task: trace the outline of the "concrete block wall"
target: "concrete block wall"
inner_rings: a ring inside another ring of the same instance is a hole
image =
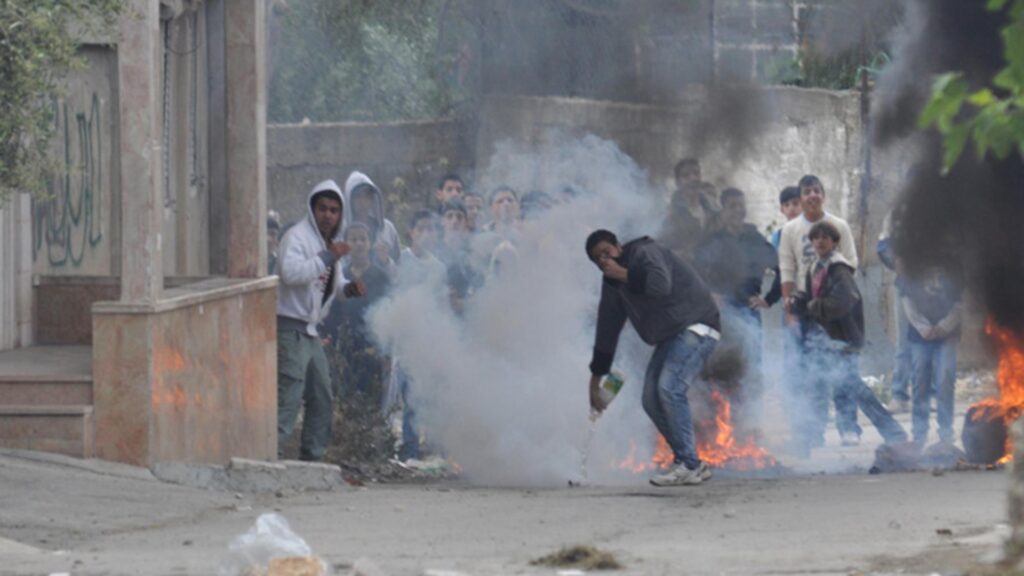
[[[343,123],[271,125],[267,129],[268,167],[268,207],[280,212],[285,223],[292,222],[305,216],[305,202],[310,189],[317,183],[329,177],[343,187],[349,172],[358,170],[368,174],[383,191],[389,212],[400,231],[404,228],[402,215],[412,206],[418,208],[430,205],[438,178],[453,170],[469,178],[474,164],[472,142],[461,125],[451,120],[389,123]]]

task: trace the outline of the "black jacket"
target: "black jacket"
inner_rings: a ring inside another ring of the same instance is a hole
[[[854,269],[837,252],[829,265],[827,274],[819,297],[810,300],[807,306],[807,314],[809,319],[821,325],[831,339],[845,344],[845,351],[856,351],[862,349],[864,342],[864,318],[862,298],[854,278]],[[811,294],[812,280],[814,265],[805,278],[805,287],[807,294]]]
[[[738,235],[734,235],[723,229],[718,230],[703,240],[696,250],[695,259],[695,268],[713,292],[722,295],[735,306],[746,307],[751,297],[760,295],[763,276],[766,269],[778,267],[778,256],[773,246],[752,225],[746,224]]]
[[[624,244],[619,264],[628,269],[628,282],[624,283],[605,279],[602,284],[593,357],[590,367],[592,374],[603,375],[610,370],[621,331],[627,318],[644,341],[651,345],[657,345],[671,338],[693,324],[702,323],[720,331],[719,312],[710,292],[696,272],[668,249],[646,236]]]

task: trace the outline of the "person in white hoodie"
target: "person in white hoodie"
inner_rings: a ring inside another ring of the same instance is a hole
[[[346,204],[349,208],[344,215],[344,223],[361,222],[369,227],[373,246],[373,262],[394,277],[401,254],[400,237],[393,223],[385,217],[382,195],[379,189],[367,175],[358,171],[353,171],[347,178],[345,186],[345,196]]]
[[[345,202],[340,189],[333,180],[326,180],[314,187],[308,197],[306,218],[298,222],[287,231],[281,241],[276,272],[280,279],[277,308],[278,359],[278,443],[279,457],[291,434],[301,405],[305,402],[305,414],[301,439],[300,460],[322,461],[329,440],[332,415],[333,395],[327,359],[317,328],[329,310],[334,299],[365,296],[365,287],[360,281],[346,282],[339,259],[349,253],[351,247],[343,241],[343,220]]]

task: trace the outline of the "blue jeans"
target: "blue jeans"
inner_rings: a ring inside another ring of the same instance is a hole
[[[301,437],[300,460],[321,461],[329,444],[334,399],[327,359],[321,339],[295,330],[280,330],[278,334],[278,457],[282,456],[282,451],[292,433],[300,409],[305,406]]]
[[[416,415],[410,391],[411,380],[407,373],[399,365],[396,369],[398,370],[397,378],[399,385],[399,393],[403,403],[402,423],[401,444],[398,455],[400,460],[417,459],[422,457],[419,432],[416,427]]]
[[[642,398],[643,408],[672,449],[676,463],[682,463],[692,470],[701,464],[696,451],[691,411],[687,395],[689,387],[699,374],[718,342],[710,337],[701,337],[687,329],[656,346],[647,368]]]
[[[912,402],[912,428],[914,441],[921,444],[926,442],[929,429],[930,399],[934,393],[937,398],[937,419],[939,439],[947,442],[953,440],[953,418],[958,338],[952,337],[941,340],[931,341],[910,341],[912,364],[913,397]]]
[[[898,330],[899,330],[896,356],[895,354],[893,373],[890,388],[893,398],[904,401],[910,400],[909,390],[912,378],[912,358],[911,347],[908,340],[909,324],[902,306],[899,307]]]
[[[838,352],[829,354],[838,370],[838,376],[833,387],[833,397],[836,410],[836,424],[840,433],[849,432],[859,436],[863,429],[856,423],[857,408],[863,411],[868,418],[887,442],[904,442],[907,438],[905,431],[862,380],[859,374],[859,353]]]

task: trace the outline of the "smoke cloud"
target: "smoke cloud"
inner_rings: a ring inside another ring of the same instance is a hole
[[[508,142],[499,145],[491,163],[481,176],[489,187],[502,182],[520,191],[541,190],[555,196],[567,186],[584,192],[570,203],[558,206],[525,223],[516,264],[494,277],[468,302],[463,318],[456,317],[448,305],[446,288],[436,284],[401,287],[370,314],[371,327],[382,344],[396,356],[412,380],[411,393],[420,426],[429,440],[460,465],[467,480],[494,485],[535,485],[564,486],[568,479],[581,477],[581,461],[590,427],[587,384],[601,274],[585,256],[584,240],[595,228],[611,228],[624,241],[640,235],[656,233],[660,220],[654,194],[638,166],[611,143],[589,135],[579,139],[551,132],[543,145],[527,149]],[[625,370],[629,381],[623,395],[636,397],[622,402],[600,421],[594,445],[611,436],[625,439],[649,424],[638,406],[640,373],[650,351],[634,336],[625,335],[615,367]]]
[[[952,267],[962,272],[970,288],[999,323],[1024,334],[1024,311],[1015,288],[1024,280],[1024,228],[1019,224],[1024,216],[1024,165],[1018,155],[1001,162],[990,158],[979,161],[970,145],[948,176],[941,176],[942,152],[940,137],[933,131],[921,136],[915,123],[927,99],[933,74],[952,70],[961,71],[974,88],[987,84],[1003,62],[998,30],[1004,23],[1003,15],[986,11],[983,3],[954,0],[919,0],[909,3],[906,22],[894,41],[896,59],[880,79],[872,117],[877,143],[884,147],[903,143],[914,134],[919,158],[902,187],[894,216],[894,245],[911,275],[932,265]]]

